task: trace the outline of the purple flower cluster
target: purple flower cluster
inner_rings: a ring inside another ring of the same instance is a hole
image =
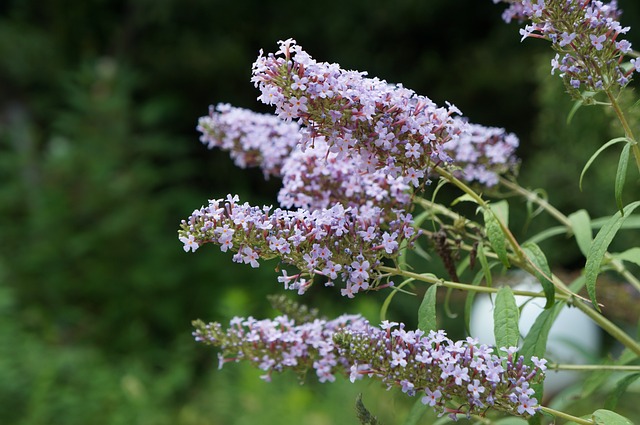
[[[295,149],[282,167],[283,186],[278,196],[279,205],[288,208],[298,207],[312,210],[328,208],[337,203],[354,208],[377,206],[390,213],[396,210],[410,210],[411,203],[410,188],[400,177],[393,178],[386,174],[384,170],[376,169],[366,173],[367,165],[365,159],[356,153],[340,158],[337,153],[331,151],[330,147],[322,137],[317,137],[313,144],[304,150]]]
[[[508,22],[513,19],[532,21],[519,31],[524,38],[531,37],[542,38],[551,41],[554,49],[558,52],[552,62],[552,74],[558,70],[566,85],[574,95],[581,89],[594,91],[607,90],[616,85],[623,87],[629,82],[636,62],[632,62],[632,69],[626,71],[621,65],[624,56],[631,51],[631,43],[619,36],[628,32],[629,27],[622,27],[618,20],[620,13],[615,0],[608,3],[592,0],[525,0],[513,2],[503,14],[503,18]],[[501,0],[494,0],[495,4]]]
[[[265,178],[272,176],[280,176],[280,170],[284,161],[289,155],[292,149],[300,143],[301,136],[298,124],[285,122],[272,115],[259,114],[246,109],[233,107],[227,104],[218,104],[215,108],[211,107],[209,115],[201,117],[198,123],[197,130],[201,132],[200,141],[210,149],[216,147],[229,152],[236,165],[242,168],[259,166],[263,171]]]
[[[489,127],[473,124],[469,124],[469,131],[458,138],[445,143],[443,147],[453,159],[453,164],[461,169],[459,177],[468,182],[476,181],[488,187],[497,185],[499,175],[509,172],[514,172],[518,162],[514,152],[520,142],[514,133],[507,133],[503,128]]]
[[[393,221],[386,221],[388,213],[377,206],[345,207],[338,203],[330,208],[313,210],[299,209],[294,211],[251,206],[247,203],[240,204],[237,195],[226,199],[210,200],[209,205],[194,211],[188,220],[182,222],[179,234],[185,250],[195,251],[201,244],[212,243],[219,245],[221,250],[234,252],[233,261],[259,267],[258,260],[279,257],[283,263],[295,266],[300,272],[291,276],[285,270],[278,280],[284,283],[285,289],[293,289],[303,294],[312,282],[306,279],[318,275],[326,276],[328,287],[340,276],[345,285],[341,290],[342,295],[353,297],[358,291],[379,288],[382,277],[375,270],[384,258],[392,258],[397,255],[402,241],[410,243],[415,234],[411,215],[397,210]]]
[[[349,375],[352,382],[365,376],[374,378],[391,387],[398,387],[409,396],[421,395],[423,403],[431,406],[443,414],[478,414],[482,415],[489,407],[525,417],[535,414],[540,408],[531,385],[543,381],[546,361],[532,358],[533,367],[526,365],[523,357],[515,358],[515,348],[503,349],[505,356],[494,355],[492,349],[470,338],[455,342],[447,338],[444,331],[431,332],[427,335],[421,331],[404,331],[404,325],[385,321],[378,327],[373,327],[359,315],[343,315],[333,320],[318,319],[298,324],[286,315],[270,320],[257,320],[253,318],[233,318],[225,331],[219,323],[193,322],[196,329],[193,334],[196,340],[220,348],[219,361],[220,368],[227,362],[246,360],[266,372],[262,379],[270,380],[272,373],[290,369],[303,376],[308,370],[313,369],[321,382],[333,382],[338,374]]]
[[[247,360],[265,372],[262,378],[270,382],[272,372],[280,372],[286,369],[294,370],[303,377],[309,369],[314,369],[320,382],[335,382],[335,375],[349,369],[349,365],[344,357],[340,357],[333,341],[334,334],[343,328],[358,329],[367,327],[367,321],[358,315],[343,315],[333,320],[316,319],[310,322],[298,324],[285,315],[272,319],[257,320],[253,318],[232,318],[228,330],[223,330],[219,323],[204,324],[201,320],[193,322],[196,329],[193,333],[196,341],[219,347],[222,351],[219,355],[219,365],[221,369],[225,362]]]
[[[334,338],[340,349],[340,355],[352,362],[350,378],[352,382],[365,376],[379,379],[390,387],[398,386],[409,395],[422,395],[422,403],[430,405],[444,414],[482,414],[489,407],[523,416],[534,415],[539,408],[531,385],[543,381],[546,360],[531,359],[534,366],[527,366],[523,357],[515,358],[515,348],[500,349],[507,354],[501,357],[493,353],[493,349],[471,338],[455,342],[447,338],[444,331],[431,332],[427,335],[421,331],[405,331],[403,324],[384,321],[379,328],[371,327],[354,329],[345,328]],[[446,407],[449,401],[461,408],[453,409]]]
[[[254,81],[262,90],[261,99],[277,106],[277,117],[220,104],[199,120],[202,143],[229,151],[238,166],[260,166],[266,177],[277,176],[284,181],[277,199],[281,208],[257,207],[239,203],[237,197],[228,195],[226,200],[212,200],[182,223],[179,237],[186,251],[194,251],[204,243],[218,244],[221,250],[234,252],[233,261],[259,267],[259,260],[279,257],[282,263],[296,267],[297,271],[290,276],[285,269],[279,280],[288,288],[303,293],[310,286],[315,275],[324,276],[331,287],[339,277],[345,284],[341,294],[350,297],[361,291],[381,287],[382,275],[375,270],[385,258],[395,259],[403,245],[410,246],[416,236],[411,217],[413,188],[421,188],[428,180],[429,163],[457,158],[463,168],[462,177],[491,185],[497,180],[495,173],[506,171],[513,161],[512,152],[518,140],[501,130],[472,125],[453,115],[459,111],[454,107],[438,108],[428,99],[400,86],[391,86],[380,80],[365,78],[362,73],[344,71],[336,65],[315,62],[291,40],[286,40],[277,55],[260,56],[254,66]]]
[[[307,128],[309,135],[305,142],[312,144],[317,137],[322,136],[339,159],[357,152],[367,166],[366,171],[382,170],[392,178],[402,177],[403,183],[418,187],[428,173],[431,164],[450,160],[441,148],[442,144],[458,136],[465,129],[460,127],[461,121],[453,120],[453,115],[461,113],[453,105],[440,109],[429,99],[399,85],[391,85],[376,78],[365,78],[366,73],[342,70],[338,65],[314,61],[293,39],[279,42],[280,48],[276,53],[263,56],[262,52],[254,64],[252,80],[262,93],[258,99],[276,107],[276,114],[285,121],[296,120]]]

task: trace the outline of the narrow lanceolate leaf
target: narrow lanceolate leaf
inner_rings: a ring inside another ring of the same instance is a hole
[[[585,174],[588,169],[595,160],[599,155],[601,153],[609,147],[615,144],[625,142],[629,143],[633,141],[625,137],[620,137],[616,138],[610,140],[599,148],[590,158],[585,165],[581,173],[579,181],[579,187],[582,191],[582,181]]]
[[[497,219],[491,210],[484,210],[484,217],[486,233],[492,248],[500,260],[506,268],[510,267],[507,254],[506,243],[506,238],[502,229]]]
[[[468,202],[477,203],[476,199],[475,199],[468,194],[464,194],[454,200],[451,204],[453,206],[461,202]]]
[[[588,212],[584,208],[573,213],[568,216],[569,221],[578,246],[582,254],[586,257],[588,254],[593,237],[591,226],[591,221]]]
[[[623,378],[617,382],[615,390],[608,396],[604,406],[608,410],[615,409],[621,396],[624,394],[629,386],[640,377],[640,373],[634,373],[636,374],[629,375]]]
[[[528,425],[542,425],[542,414],[539,412],[532,416],[527,420]],[[539,389],[537,390],[535,388],[531,388],[537,391],[536,394],[541,394],[543,390]]]
[[[428,405],[422,403],[420,396],[413,405],[406,419],[405,420],[403,425],[415,425],[419,424],[422,417],[428,408]]]
[[[612,254],[613,257],[617,259],[633,263],[640,266],[640,247],[636,247],[625,251],[621,253]]]
[[[607,410],[601,409],[594,412],[592,416],[592,419],[596,425],[633,425],[633,423],[628,419],[614,412]]]
[[[418,311],[418,328],[426,333],[432,330],[437,330],[436,315],[436,297],[437,285],[432,285],[426,292]]]
[[[590,396],[597,390],[602,388],[602,387],[612,374],[611,370],[604,368],[595,370],[587,376],[582,385],[581,397],[585,398]],[[614,363],[607,359],[606,359],[601,363],[604,365],[609,365]]]
[[[504,200],[490,204],[490,208],[495,214],[498,219],[508,228],[509,224],[509,203],[505,200]]]
[[[616,174],[615,185],[615,197],[617,206],[619,211],[623,212],[622,193],[626,178],[627,171],[630,154],[631,143],[627,143],[623,148],[621,154]]]
[[[527,425],[528,422],[525,419],[521,418],[511,417],[509,418],[505,418],[498,420],[493,424],[497,425]]]
[[[494,332],[497,348],[503,347],[507,348],[512,347],[517,347],[519,340],[519,310],[514,297],[513,292],[510,287],[502,287],[497,293],[495,302],[494,313]]]
[[[546,298],[545,310],[549,308],[553,305],[555,298],[555,287],[551,279],[552,276],[551,271],[544,253],[537,244],[528,242],[522,245],[523,250],[532,264],[534,270],[534,274],[541,284]]]
[[[600,272],[602,261],[607,250],[610,244],[626,218],[640,205],[640,201],[635,201],[616,213],[609,220],[600,230],[594,239],[589,251],[585,267],[586,288],[595,309],[599,310],[596,298],[596,293],[595,289],[597,276]]]
[[[470,325],[471,311],[476,294],[476,291],[467,291],[467,294],[465,302],[464,313],[465,330],[469,333],[470,329]],[[474,286],[478,286],[482,281],[484,275],[482,270],[477,272],[471,284]],[[490,276],[490,269],[487,265],[487,269]],[[488,282],[486,286],[491,286]]]
[[[362,394],[358,394],[356,401],[356,411],[358,419],[361,425],[381,425],[377,418],[371,414],[362,401]]]
[[[552,308],[543,311],[536,319],[533,325],[527,334],[523,341],[523,345],[519,352],[520,355],[524,356],[526,362],[530,360],[532,356],[536,356],[540,358],[545,356],[547,342],[550,329],[554,322],[563,305],[562,303],[556,303]]]
[[[483,274],[485,278],[486,286],[492,287],[492,277],[491,268],[487,260],[486,255],[484,250],[484,246],[481,242],[478,246],[477,252],[478,258],[480,262]]]

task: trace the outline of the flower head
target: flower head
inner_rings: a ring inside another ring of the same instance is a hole
[[[531,21],[521,32],[523,39],[532,37],[549,40],[558,54],[552,61],[552,73],[558,69],[567,87],[574,96],[578,96],[578,89],[596,91],[607,90],[615,86],[624,87],[630,80],[633,70],[626,71],[621,65],[622,57],[631,51],[631,43],[621,38],[631,28],[622,26],[618,20],[620,13],[615,0],[608,3],[596,0],[521,0],[510,3],[509,8],[502,14],[506,22],[516,19],[520,21]]]
[[[318,137],[324,137],[332,152],[338,153],[338,158],[356,153],[370,164],[367,170],[378,169],[383,170],[392,178],[400,177],[414,186],[419,186],[422,176],[416,174],[416,170],[427,170],[439,153],[442,144],[457,137],[463,130],[451,116],[460,112],[452,104],[447,108],[438,107],[429,99],[399,85],[391,85],[382,80],[366,77],[366,73],[343,70],[338,65],[314,61],[293,39],[279,42],[281,47],[275,54],[261,55],[254,64],[252,81],[263,92],[259,99],[275,106],[277,115],[286,121],[296,120],[307,128],[310,136],[307,143],[312,143]],[[304,108],[295,106],[303,98]],[[278,95],[271,97],[265,95],[276,91]],[[303,87],[295,82],[305,79]]]
[[[219,323],[194,322],[196,340],[222,349],[220,365],[232,361],[246,360],[267,373],[262,377],[268,380],[273,372],[293,370],[303,376],[306,371],[313,369],[321,382],[333,382],[339,374],[346,376],[353,382],[366,376],[378,380],[390,387],[398,387],[409,396],[421,396],[422,403],[432,406],[442,414],[481,414],[489,407],[527,418],[540,410],[529,383],[541,382],[544,377],[543,370],[537,366],[526,366],[523,358],[514,358],[513,349],[504,356],[498,356],[487,346],[478,346],[476,341],[470,339],[455,342],[447,338],[444,331],[432,332],[426,337],[422,331],[406,331],[403,324],[384,322],[377,328],[358,315],[344,315],[332,320],[312,318],[299,324],[287,316],[279,316],[271,320],[263,320],[234,318],[226,331]],[[464,401],[460,409],[452,410],[444,405],[451,400]],[[419,359],[425,357],[428,352],[432,362],[428,364]],[[496,376],[489,380],[489,370]]]

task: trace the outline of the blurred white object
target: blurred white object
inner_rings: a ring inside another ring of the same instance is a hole
[[[600,332],[597,326],[579,309],[565,306],[561,311],[550,330],[547,346],[547,353],[545,357],[551,363],[578,364],[592,363],[598,356],[600,345]],[[495,296],[484,295],[477,295],[471,312],[470,325],[471,336],[476,338],[482,343],[489,345],[495,345],[493,314],[493,304]],[[520,308],[526,301],[526,306],[521,308],[519,326],[520,333],[522,337],[526,336],[538,316],[543,310],[546,300],[542,298],[531,299],[523,296],[515,296],[516,302]],[[548,369],[544,388],[546,397],[553,395],[582,378],[579,372],[569,371],[556,372]],[[535,278],[527,274],[522,273],[518,283],[513,286],[513,290],[520,290],[537,292],[542,290],[541,286]]]

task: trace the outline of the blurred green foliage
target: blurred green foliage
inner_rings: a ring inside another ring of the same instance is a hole
[[[278,181],[265,182],[257,170],[236,170],[225,153],[208,151],[198,143],[195,123],[211,103],[226,102],[263,111],[248,77],[259,48],[273,51],[277,40],[293,37],[315,57],[403,84],[439,102],[452,101],[474,122],[505,127],[522,137],[523,181],[555,189],[548,195],[570,213],[588,196],[597,199],[611,194],[612,177],[604,167],[589,176],[590,195],[576,197],[575,183],[564,179],[576,170],[559,166],[562,151],[578,169],[607,135],[607,124],[579,112],[569,133],[562,133],[569,105],[557,85],[531,71],[551,57],[541,42],[520,46],[517,26],[500,22],[500,8],[487,1],[327,1],[312,7],[284,1],[154,0],[4,0],[0,5],[0,295],[0,424],[208,424],[253,423],[258,416],[265,423],[289,423],[304,417],[309,424],[355,423],[353,404],[360,387],[348,384],[293,386],[291,376],[266,385],[257,379],[258,373],[234,365],[216,372],[214,353],[191,342],[191,319],[224,321],[237,314],[263,316],[272,313],[264,296],[280,291],[271,262],[256,270],[231,263],[230,256],[208,247],[187,256],[176,238],[179,221],[208,199],[236,192],[255,203],[274,203]],[[329,316],[361,310],[374,320],[384,294],[371,294],[353,303],[319,287],[303,299]],[[363,398],[374,397],[373,413],[389,424],[409,406],[370,384]],[[398,297],[393,316],[412,324],[418,300]],[[628,17],[638,16],[639,6],[627,0]],[[591,203],[595,215],[611,213],[612,209]]]

